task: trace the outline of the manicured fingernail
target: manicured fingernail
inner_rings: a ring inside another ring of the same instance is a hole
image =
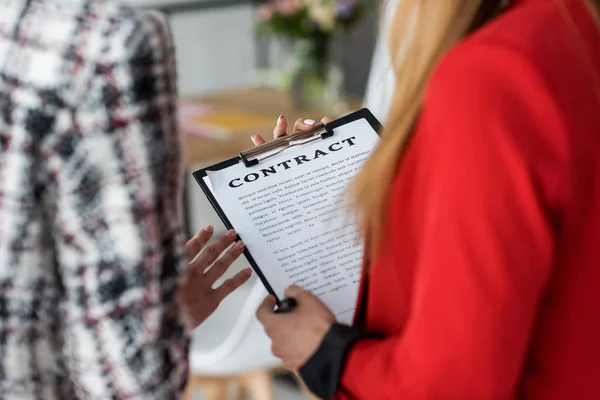
[[[278,117],[277,124],[279,124],[280,123],[283,117],[283,115],[281,115]]]
[[[232,238],[235,238],[237,236],[236,231],[232,229],[232,230],[227,231],[226,234],[228,236]]]
[[[212,232],[214,231],[214,227],[211,225],[206,225],[208,226],[204,227],[204,231],[207,232]]]
[[[303,121],[305,122],[304,123],[307,125],[313,125],[317,122],[311,119],[307,119]]]
[[[237,250],[243,250],[245,246],[243,242],[239,241],[234,245],[234,248]]]

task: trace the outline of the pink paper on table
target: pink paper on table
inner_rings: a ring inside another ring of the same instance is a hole
[[[182,130],[186,134],[203,138],[218,139],[226,139],[230,138],[233,132],[246,132],[271,126],[273,118],[269,116],[242,109],[214,107],[199,103],[182,103],[180,107],[179,120]]]
[[[182,128],[182,130],[185,134],[203,138],[209,138],[222,137],[226,132],[221,128],[200,123],[198,122],[204,118],[207,118],[214,114],[215,110],[213,106],[195,102],[186,102],[184,101],[179,103],[178,108],[178,122]]]
[[[214,107],[205,104],[193,102],[189,102],[181,101],[178,106],[179,115],[182,117],[204,117],[209,115],[214,112]]]

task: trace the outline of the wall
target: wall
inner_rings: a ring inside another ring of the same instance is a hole
[[[252,7],[242,6],[210,11],[197,11],[171,15],[170,21],[177,52],[177,56],[179,80],[179,87],[181,95],[200,94],[250,85],[252,83],[256,57],[254,34],[254,13]]]

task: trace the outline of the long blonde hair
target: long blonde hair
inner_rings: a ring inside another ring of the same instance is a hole
[[[390,191],[405,147],[410,138],[422,104],[425,87],[432,71],[443,54],[471,31],[490,20],[496,14],[502,11],[505,2],[501,0],[446,0],[440,1],[418,0],[400,0],[391,30],[390,43],[391,56],[396,78],[395,94],[386,125],[393,128],[383,131],[381,143],[373,153],[353,183],[350,193],[354,208],[358,213],[359,225],[370,247],[379,245],[384,232],[386,217],[388,212]],[[586,0],[598,23],[597,11],[600,6],[600,0]]]

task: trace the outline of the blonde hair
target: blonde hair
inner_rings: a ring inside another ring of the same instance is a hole
[[[390,191],[405,147],[410,138],[422,104],[425,87],[432,71],[443,54],[474,29],[487,22],[504,7],[504,0],[446,0],[440,1],[418,0],[400,0],[392,26],[390,40],[391,57],[396,79],[395,94],[386,125],[393,128],[384,130],[381,142],[365,164],[362,170],[353,183],[350,193],[353,205],[358,214],[359,225],[364,236],[367,240],[367,252],[374,246],[379,246],[384,232],[386,217],[388,213]],[[596,18],[600,0],[584,0],[588,3]]]

